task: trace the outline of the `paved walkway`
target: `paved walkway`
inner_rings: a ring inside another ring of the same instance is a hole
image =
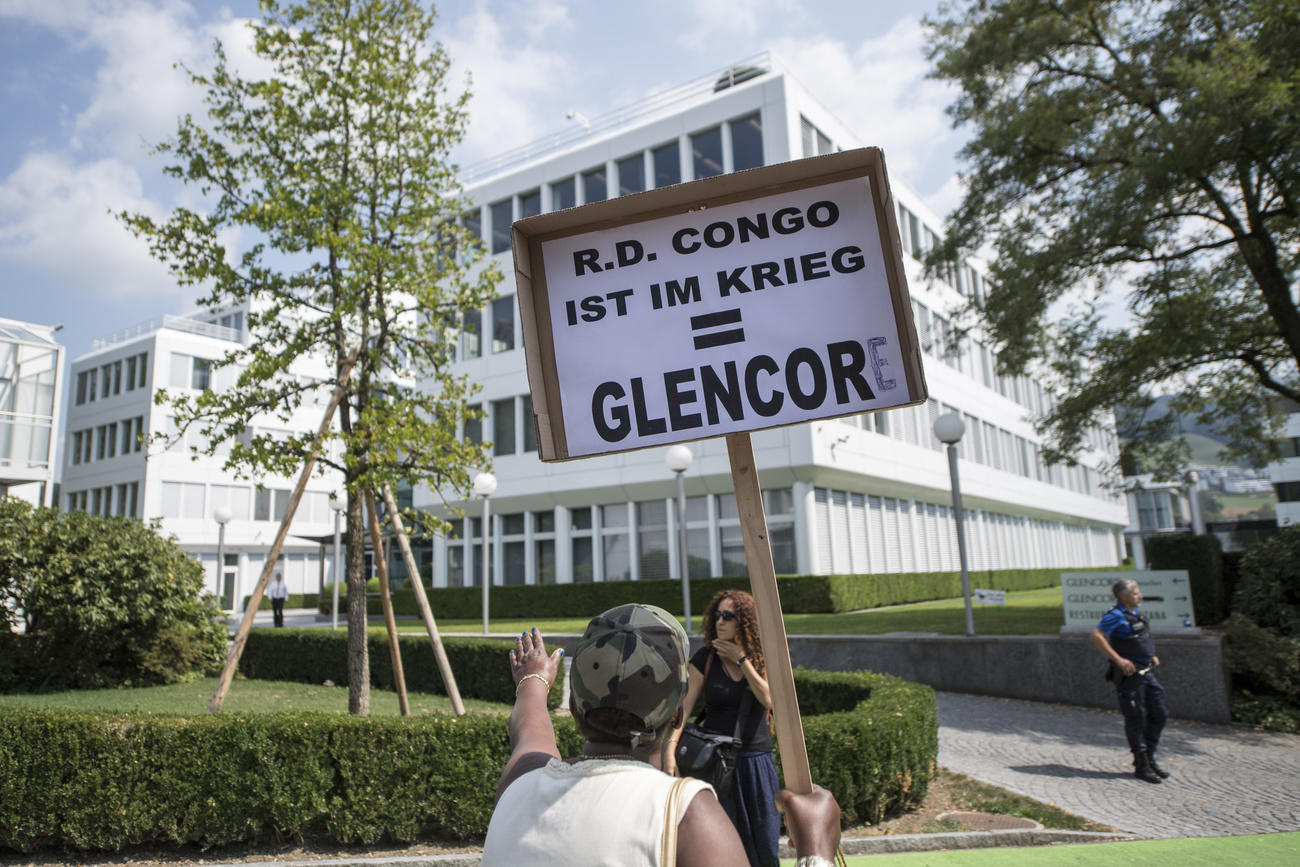
[[[1300,830],[1300,736],[1261,732],[1242,726],[1171,720],[1164,733],[1159,754],[1162,766],[1173,775],[1158,786],[1134,778],[1119,712],[1034,702],[939,692],[940,740],[939,763],[945,768],[1057,806],[1073,814],[1145,837],[1190,837],[1250,834]]]

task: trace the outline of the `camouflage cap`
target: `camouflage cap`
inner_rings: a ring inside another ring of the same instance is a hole
[[[688,640],[683,627],[664,609],[646,604],[625,604],[611,609],[592,619],[577,645],[570,672],[571,689],[581,713],[600,707],[621,709],[641,718],[646,731],[658,729],[671,720],[685,694],[687,686]]]

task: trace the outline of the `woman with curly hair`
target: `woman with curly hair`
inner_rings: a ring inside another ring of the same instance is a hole
[[[682,719],[690,718],[700,697],[704,698],[703,719],[698,723],[708,731],[731,735],[738,729],[742,740],[733,787],[718,798],[742,839],[751,867],[776,867],[779,862],[778,849],[780,818],[774,800],[779,788],[768,716],[772,703],[752,596],[742,590],[724,590],[716,594],[703,612],[704,646],[692,656]],[[674,732],[668,755],[673,757],[680,727]]]

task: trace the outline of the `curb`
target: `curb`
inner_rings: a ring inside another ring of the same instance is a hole
[[[1128,841],[1140,838],[1130,834],[1057,830],[1018,829],[998,831],[949,832],[942,833],[843,838],[841,844],[846,855],[854,855],[1033,846],[1069,843],[1073,844]],[[477,853],[388,857],[252,861],[204,863],[203,867],[249,867],[256,864],[273,863],[290,867],[380,867],[384,865],[401,865],[407,867],[481,867],[481,856]],[[784,859],[795,857],[793,850],[783,841],[779,855]]]

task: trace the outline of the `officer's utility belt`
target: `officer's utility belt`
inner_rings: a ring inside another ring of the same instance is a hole
[[[1104,675],[1104,679],[1109,682],[1117,682],[1127,678],[1114,663],[1109,663],[1106,671]],[[1136,667],[1134,674],[1128,676],[1139,676],[1144,675],[1150,672],[1154,666],[1154,660],[1139,667],[1137,663],[1133,663]]]

